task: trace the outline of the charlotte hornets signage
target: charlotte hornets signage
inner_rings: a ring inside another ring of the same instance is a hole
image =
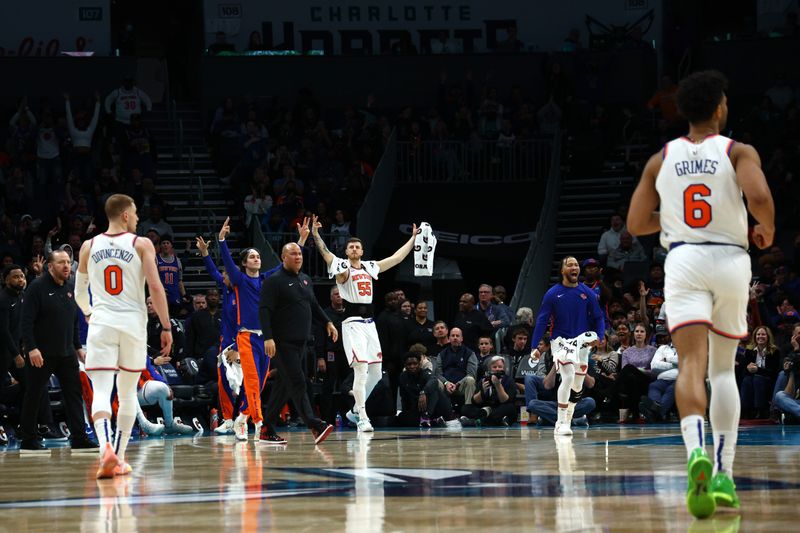
[[[399,2],[376,2],[372,0],[344,0],[329,2],[317,0],[243,0],[237,3],[226,0],[205,0],[206,34],[207,44],[213,42],[216,31],[224,31],[239,52],[245,50],[252,32],[259,31],[266,49],[302,51],[324,50],[326,54],[339,53],[381,54],[390,52],[397,43],[407,38],[420,53],[439,50],[432,42],[444,35],[448,52],[480,52],[502,47],[509,38],[521,40],[523,50],[559,50],[570,28],[582,28],[584,14],[589,14],[606,23],[620,26],[641,16],[641,10],[653,8],[658,19],[661,13],[661,0],[655,0],[631,6],[623,2],[604,3],[601,10],[593,0],[572,0],[568,2],[520,2],[516,0],[407,0]],[[654,24],[645,37],[660,42],[660,24]]]

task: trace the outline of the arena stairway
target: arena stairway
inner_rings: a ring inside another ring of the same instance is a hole
[[[225,194],[226,187],[215,173],[206,141],[206,134],[199,105],[191,103],[177,103],[174,109],[174,120],[171,120],[166,106],[155,107],[146,117],[146,124],[156,139],[158,154],[156,189],[169,206],[169,213],[165,218],[174,230],[174,246],[184,266],[184,285],[190,294],[200,292],[215,285],[208,276],[195,246],[195,237],[202,234],[208,240],[214,238],[225,219],[233,210],[233,203]],[[235,245],[239,239],[234,224],[230,239]],[[232,252],[236,255],[238,248],[232,245]],[[185,253],[187,241],[189,245],[189,253]]]
[[[597,256],[597,244],[602,233],[608,228],[610,216],[629,198],[638,180],[638,168],[644,165],[650,155],[650,147],[645,144],[621,144],[613,149],[595,175],[567,176],[563,178],[557,218],[557,228],[556,241],[550,279],[553,284],[560,280],[560,262],[566,256],[571,255],[577,257],[579,261]]]

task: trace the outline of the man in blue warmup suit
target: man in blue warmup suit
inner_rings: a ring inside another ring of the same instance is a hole
[[[536,347],[548,327],[552,323],[551,334],[554,362],[561,377],[561,383],[558,389],[558,418],[555,435],[568,435],[572,433],[570,426],[576,403],[579,398],[588,366],[582,362],[579,368],[575,368],[577,360],[574,356],[583,350],[588,351],[586,335],[595,332],[598,338],[603,339],[605,323],[597,294],[583,283],[579,283],[580,265],[575,257],[568,256],[563,259],[561,266],[562,282],[550,288],[544,296],[531,339],[532,351],[531,358],[537,360],[541,355]],[[565,341],[573,341],[573,356],[568,356],[565,352],[568,348],[557,353],[557,346],[564,345],[568,347],[570,342],[559,343],[555,342],[560,338]],[[596,345],[595,339],[591,344]]]

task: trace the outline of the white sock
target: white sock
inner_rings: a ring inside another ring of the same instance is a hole
[[[354,362],[352,366],[354,373],[353,388],[352,390],[355,401],[354,412],[358,414],[361,419],[368,419],[365,404],[367,396],[366,392],[368,368],[368,363],[362,363]]]
[[[575,402],[569,402],[568,406],[566,409],[565,422],[570,425],[573,418],[573,417],[576,404]]]
[[[566,423],[567,419],[567,415],[568,409],[569,408],[565,407],[558,406],[557,413],[558,411],[558,416],[557,423]]]
[[[697,415],[690,415],[681,419],[681,431],[687,454],[687,459],[696,448],[705,448],[704,417]]]
[[[120,462],[124,461],[127,447],[130,437],[132,428],[136,418],[136,415],[122,414],[121,408],[117,418],[117,429],[114,444],[114,450]]]
[[[740,413],[740,401],[735,376],[735,358],[738,341],[710,333],[709,338],[709,368],[708,373],[712,391],[709,412],[714,441],[714,473],[723,472],[732,477],[732,470],[738,433],[738,428]]]
[[[125,461],[125,454],[133,425],[136,419],[136,415],[138,404],[138,399],[136,393],[137,385],[140,373],[136,372],[121,371],[117,376],[117,388],[119,403],[119,407],[117,417],[117,431],[114,444],[114,449],[120,462]]]
[[[113,442],[113,433],[111,429],[111,424],[109,418],[96,418],[94,422],[95,433],[98,439],[100,456],[102,456],[105,450],[105,445],[110,442]]]
[[[575,370],[573,364],[560,365],[560,366],[558,371],[561,377],[561,383],[557,391],[557,399],[559,404],[567,404],[569,401],[570,395],[575,377]]]

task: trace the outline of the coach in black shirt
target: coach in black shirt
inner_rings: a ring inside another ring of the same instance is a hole
[[[325,323],[327,333],[335,342],[339,333],[317,302],[309,276],[300,272],[303,261],[301,248],[295,242],[283,246],[281,257],[283,264],[281,269],[263,281],[260,296],[259,313],[266,353],[277,370],[277,381],[268,399],[265,416],[267,440],[274,442],[285,442],[282,438],[277,436],[274,429],[279,411],[289,397],[293,401],[307,427],[311,429],[318,444],[332,431],[332,426],[314,416],[306,395],[306,380],[302,364],[305,347],[311,333],[312,315],[318,320]]]
[[[42,397],[41,392],[46,385],[52,373],[59,378],[73,448],[85,448],[98,447],[86,437],[83,417],[81,389],[79,374],[78,358],[84,359],[85,355],[80,343],[78,325],[76,318],[77,305],[74,299],[74,286],[69,280],[71,272],[71,259],[65,251],[53,251],[47,259],[47,272],[32,282],[26,291],[22,309],[21,326],[24,352],[27,356],[26,372],[28,385],[24,396],[20,427],[21,449],[36,451],[44,449],[42,445],[36,438],[36,421]]]

